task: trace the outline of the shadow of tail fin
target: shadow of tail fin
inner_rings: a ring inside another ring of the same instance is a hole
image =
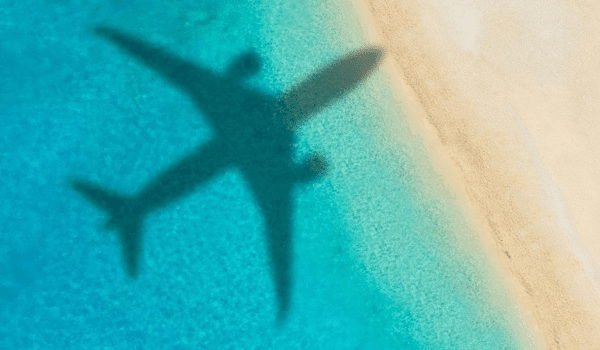
[[[139,273],[139,264],[141,256],[141,251],[142,225],[143,215],[137,210],[133,200],[117,193],[113,191],[107,190],[93,183],[79,179],[72,179],[70,182],[71,187],[93,204],[107,213],[109,217],[103,228],[117,231],[118,236],[122,246],[123,259],[128,275],[132,278],[136,278]]]

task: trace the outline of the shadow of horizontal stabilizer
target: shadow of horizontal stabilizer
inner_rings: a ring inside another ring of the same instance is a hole
[[[383,48],[372,46],[351,53],[311,75],[304,81],[278,97],[269,96],[247,87],[243,80],[260,70],[260,57],[252,51],[244,53],[231,66],[226,74],[218,75],[207,68],[176,56],[160,48],[112,28],[96,27],[93,32],[110,41],[189,96],[201,113],[211,124],[216,133],[214,140],[200,147],[162,171],[134,195],[124,196],[82,179],[72,179],[70,184],[81,195],[108,214],[107,227],[117,231],[122,245],[124,262],[129,276],[138,276],[142,249],[143,221],[149,213],[164,207],[186,196],[228,167],[236,166],[243,172],[258,203],[266,224],[265,233],[278,305],[278,321],[284,321],[289,311],[291,298],[293,240],[292,236],[293,188],[297,183],[312,181],[327,172],[327,162],[319,153],[313,153],[303,164],[292,163],[294,132],[300,124],[356,87],[378,66],[384,55]]]
[[[139,265],[141,253],[142,233],[141,229],[143,217],[140,212],[134,212],[129,199],[124,196],[109,190],[103,188],[93,183],[79,179],[70,179],[71,187],[97,207],[105,211],[110,216],[103,228],[110,230],[115,230],[121,243],[123,256],[123,261],[128,275],[132,278],[137,278],[139,273]]]

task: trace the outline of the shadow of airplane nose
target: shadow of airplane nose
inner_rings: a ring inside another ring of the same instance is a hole
[[[366,47],[360,50],[354,51],[348,54],[340,60],[343,62],[345,61],[358,67],[364,66],[362,67],[374,68],[378,65],[385,55],[385,51],[383,47],[375,45]]]
[[[326,68],[330,77],[336,76],[339,79],[333,79],[334,84],[339,84],[339,92],[344,93],[360,84],[364,82],[366,77],[378,67],[385,54],[383,47],[377,46],[370,46],[365,48],[351,52],[333,64]]]
[[[365,81],[366,77],[378,67],[385,55],[385,50],[379,46],[368,46],[368,47],[351,52],[315,73],[301,83],[284,94],[281,100],[284,111],[282,119],[289,129],[295,129],[308,117],[343,97],[349,92]]]

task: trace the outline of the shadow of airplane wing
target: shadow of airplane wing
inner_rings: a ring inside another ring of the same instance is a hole
[[[194,89],[199,84],[206,83],[201,80],[206,79],[217,78],[210,70],[202,68],[191,62],[176,56],[170,54],[161,49],[136,38],[123,33],[112,28],[99,26],[93,29],[94,33],[108,39],[119,47],[133,56],[158,73],[168,81],[183,90],[193,93],[190,89]]]
[[[250,186],[262,212],[265,222],[265,235],[277,301],[278,311],[278,321],[282,322],[286,317],[289,310],[291,298],[291,292],[293,249],[292,235],[293,231],[292,219],[293,215],[292,191],[294,182],[283,179],[273,179],[269,181],[257,178],[257,174],[246,174]]]
[[[289,129],[295,129],[305,120],[340,98],[364,80],[380,63],[384,55],[383,47],[371,46],[354,52],[311,75],[307,79],[284,94],[279,102],[283,120]]]

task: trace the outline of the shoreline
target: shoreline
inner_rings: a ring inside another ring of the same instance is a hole
[[[479,225],[480,236],[501,276],[507,280],[525,315],[525,324],[530,322],[543,341],[543,347],[551,349],[591,349],[600,343],[600,301],[594,264],[600,260],[586,236],[578,237],[581,225],[570,224],[574,217],[569,211],[583,200],[569,193],[563,198],[564,182],[556,181],[557,165],[548,162],[554,152],[550,140],[565,140],[557,132],[544,140],[544,125],[534,128],[542,112],[548,124],[562,125],[559,115],[544,103],[548,98],[564,94],[552,76],[540,82],[530,73],[512,69],[498,59],[506,49],[496,52],[493,41],[484,51],[470,40],[449,40],[448,35],[457,35],[443,26],[441,15],[423,0],[400,3],[388,0],[363,0],[357,7],[377,28],[372,32],[383,42],[397,69],[399,84],[407,87],[417,116],[411,116],[425,133],[435,163],[449,183],[464,199],[469,212],[473,212]],[[551,66],[549,75],[557,75]],[[503,45],[515,45],[516,40]],[[461,8],[469,16],[469,9]]]

